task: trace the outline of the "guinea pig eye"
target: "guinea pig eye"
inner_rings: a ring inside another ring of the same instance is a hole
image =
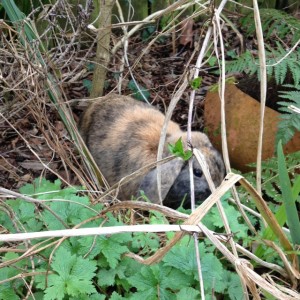
[[[201,169],[197,168],[196,167],[193,171],[194,175],[197,177],[201,177],[203,173]]]

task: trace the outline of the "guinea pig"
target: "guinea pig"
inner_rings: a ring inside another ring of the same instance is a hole
[[[91,103],[83,114],[79,126],[80,132],[85,142],[100,170],[109,184],[113,185],[126,176],[149,164],[157,161],[157,152],[161,131],[164,121],[164,115],[152,106],[130,98],[132,97],[110,94]],[[178,208],[182,203],[185,208],[190,208],[190,179],[188,163],[178,157],[161,165],[162,183],[162,193],[163,204],[172,208]],[[131,200],[132,196],[137,197],[142,190],[152,203],[159,203],[156,174],[158,169],[154,168],[147,173],[121,186],[118,195],[119,200]],[[212,146],[207,136],[203,133],[194,131],[192,135],[192,145],[200,150],[204,156],[214,182],[217,187],[225,176],[224,166],[221,156]],[[193,161],[195,196],[197,203],[203,202],[210,194],[210,190],[199,163],[192,157]],[[187,135],[175,122],[169,121],[163,153],[163,158],[171,155],[168,150],[168,144],[174,144],[181,137],[184,144],[187,144]]]

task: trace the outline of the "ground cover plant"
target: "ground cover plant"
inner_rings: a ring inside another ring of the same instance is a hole
[[[72,299],[84,299],[88,297],[104,299],[107,297],[111,299],[179,299],[184,296],[193,299],[199,298],[197,268],[195,257],[194,246],[189,235],[181,240],[166,256],[160,263],[152,266],[144,266],[138,262],[123,255],[130,252],[146,256],[158,250],[161,239],[168,239],[172,236],[162,236],[152,233],[123,233],[110,236],[90,237],[92,236],[57,240],[31,240],[29,247],[29,254],[25,251],[23,243],[16,245],[17,252],[3,255],[1,280],[11,279],[1,285],[0,292],[1,299],[18,299],[27,296],[31,299],[63,299],[68,296]],[[121,221],[119,214],[108,213],[102,216],[97,213],[103,210],[103,204],[92,205],[87,197],[79,187],[70,187],[62,188],[59,180],[52,182],[42,179],[36,179],[33,184],[28,184],[19,189],[22,194],[37,200],[33,202],[18,198],[6,202],[13,212],[16,223],[13,223],[10,214],[1,214],[1,225],[12,233],[21,231],[30,232],[65,229],[76,227],[119,226],[123,225],[129,215],[125,215]],[[235,272],[226,269],[212,244],[202,240],[200,244],[200,253],[203,258],[202,267],[202,272],[205,282],[205,292],[212,297],[212,293],[228,295],[229,299],[240,299],[241,289],[238,276]],[[242,238],[247,236],[247,227],[240,224],[241,217],[239,213],[233,206],[227,205],[226,209],[231,216],[230,223],[239,226],[240,231],[236,238]],[[223,227],[219,220],[218,212],[214,209],[207,217],[207,222],[212,224],[211,228],[219,230]],[[168,220],[160,213],[152,212],[149,218],[149,224],[168,224]],[[34,280],[30,282],[30,294],[28,288],[20,280],[19,276],[21,269],[25,279],[35,273]],[[38,254],[34,260],[30,255],[30,247]],[[57,249],[53,248],[53,244],[58,245]]]
[[[97,37],[101,31],[94,29],[98,6],[93,7],[90,1],[77,5],[71,1],[19,2],[3,0],[0,5],[1,23],[0,59],[1,71],[1,105],[0,188],[1,200],[0,221],[1,226],[0,299],[250,299],[297,299],[299,280],[299,221],[298,214],[300,185],[299,168],[299,152],[283,156],[280,139],[285,144],[293,134],[299,130],[299,114],[288,106],[299,106],[299,73],[297,69],[298,41],[298,19],[278,10],[260,10],[262,30],[264,31],[268,73],[277,84],[289,85],[279,93],[283,98],[278,103],[283,113],[276,143],[277,155],[261,165],[262,196],[255,189],[258,173],[240,174],[231,171],[222,184],[203,205],[192,211],[179,210],[175,211],[152,204],[142,193],[140,198],[120,203],[114,197],[114,187],[108,187],[80,139],[75,125],[79,117],[95,84],[95,68],[100,65],[105,68],[105,82],[101,83],[105,93],[114,90],[133,95],[141,101],[146,100],[168,114],[168,107],[174,107],[172,119],[186,129],[203,129],[202,110],[206,89],[228,73],[242,79],[247,73],[264,80],[260,73],[255,25],[253,12],[247,9],[240,11],[236,5],[222,10],[223,0],[218,8],[211,3],[200,4],[193,1],[177,1],[155,9],[155,1],[147,7],[148,18],[141,24],[126,20],[126,9],[111,1],[109,5],[114,3],[119,20],[113,25],[100,23],[100,28],[115,28],[104,33],[109,37],[109,57],[96,57]],[[193,148],[186,152],[179,142],[169,147],[173,154],[188,160],[192,154],[199,160],[199,153]],[[156,233],[148,229],[135,230],[148,224],[165,229]],[[91,233],[90,229],[112,229],[105,233]],[[240,39],[240,35],[247,39],[246,50]],[[20,238],[5,236],[9,234],[23,233]],[[83,229],[85,234],[71,235],[78,229]],[[121,231],[127,225],[133,226],[130,232]],[[100,11],[106,9],[100,0]],[[222,35],[216,34],[220,27]]]

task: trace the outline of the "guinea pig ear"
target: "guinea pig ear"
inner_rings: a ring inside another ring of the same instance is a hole
[[[173,184],[177,177],[180,173],[183,166],[184,162],[181,158],[176,158],[162,165],[161,166],[161,190],[162,200],[164,200]],[[152,203],[160,204],[158,193],[157,180],[157,167],[145,175],[140,184],[139,190],[142,190]]]

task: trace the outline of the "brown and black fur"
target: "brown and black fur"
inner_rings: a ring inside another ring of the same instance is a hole
[[[104,176],[110,185],[117,183],[124,177],[151,163],[156,161],[159,141],[164,119],[164,115],[151,106],[135,100],[130,97],[110,94],[89,105],[80,122],[80,131],[85,142]],[[189,175],[187,163],[177,158],[162,165],[162,193],[165,205],[172,207],[178,207],[186,195],[186,201],[185,208],[189,206],[190,190]],[[212,146],[206,135],[200,132],[192,132],[192,145],[202,151],[205,157],[215,184],[219,185],[224,176],[224,166],[220,155]],[[142,189],[152,202],[158,203],[156,176],[156,168],[144,176],[130,182],[121,188],[117,198],[128,201],[133,196],[137,195]],[[194,172],[196,200],[201,202],[210,194],[207,182],[198,163],[194,161]],[[186,133],[181,130],[177,124],[171,121],[168,126],[166,141],[163,157],[171,155],[167,149],[167,143],[174,143],[181,137],[186,145]]]

